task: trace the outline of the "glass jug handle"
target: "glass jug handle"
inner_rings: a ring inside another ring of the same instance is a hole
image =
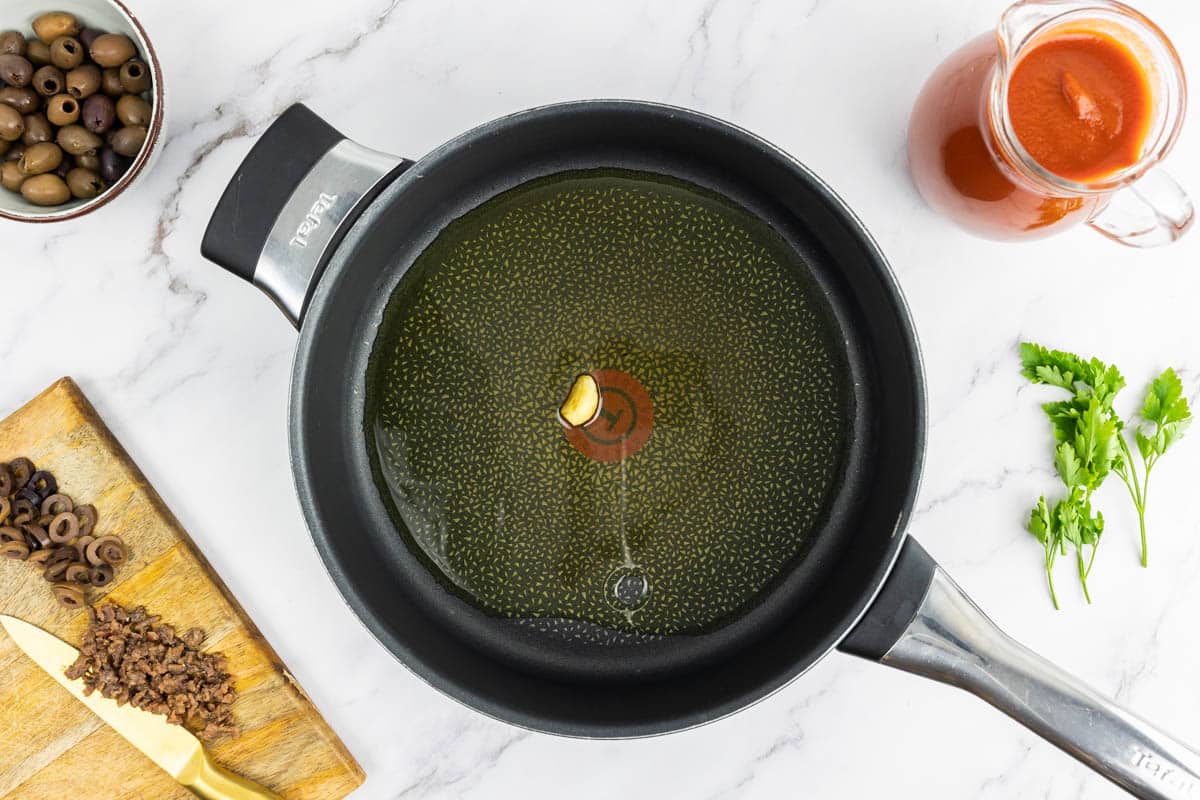
[[[1105,206],[1089,220],[1089,224],[1096,230],[1111,239],[1127,246],[1143,248],[1155,247],[1171,243],[1180,237],[1192,224],[1195,212],[1192,201],[1175,180],[1162,170],[1152,169],[1134,183],[1115,192]]]

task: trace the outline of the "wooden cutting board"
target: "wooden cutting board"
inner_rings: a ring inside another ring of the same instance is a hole
[[[24,455],[57,477],[61,491],[98,509],[97,533],[118,533],[130,549],[130,558],[103,593],[91,589],[92,602],[105,597],[128,607],[140,604],[181,631],[197,625],[209,632],[206,648],[225,653],[240,696],[233,709],[242,735],[209,748],[218,763],[293,800],[340,800],[363,782],[364,773],[184,531],[72,380],[64,378],[0,423],[0,462]],[[9,800],[195,800],[147,759],[96,718],[30,661],[0,629],[0,797]],[[77,645],[87,624],[86,612],[60,609],[37,571],[26,563],[0,560],[0,611],[31,622]]]

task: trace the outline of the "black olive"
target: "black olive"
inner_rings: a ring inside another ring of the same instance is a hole
[[[24,35],[17,31],[13,30],[10,30],[0,33],[0,53],[7,54],[12,54],[24,56],[26,51],[26,40]]]
[[[16,501],[26,501],[33,507],[39,507],[43,499],[35,488],[31,485],[27,485],[17,492],[16,497]]]
[[[80,537],[89,535],[93,529],[97,520],[97,513],[95,507],[90,504],[75,506],[74,511],[80,522]]]
[[[151,81],[149,70],[145,63],[135,59],[127,62],[120,67],[119,75],[121,84],[125,91],[134,94],[140,94],[149,90]]]
[[[72,124],[59,129],[56,140],[63,150],[73,155],[80,155],[96,151],[103,145],[103,140],[96,134],[77,124]]]
[[[82,109],[82,123],[87,130],[97,134],[103,134],[111,128],[116,119],[116,111],[114,101],[108,96],[104,94],[93,94],[84,101]]]
[[[151,106],[145,99],[135,94],[127,94],[118,99],[116,106],[116,113],[119,120],[126,126],[148,126],[151,119]]]
[[[27,147],[40,143],[53,141],[54,133],[45,115],[39,112],[24,116],[25,130],[21,140]]]
[[[18,488],[26,485],[29,481],[36,469],[35,465],[28,458],[20,457],[12,460],[9,464],[9,468],[16,482]]]
[[[39,67],[33,75],[32,83],[35,90],[44,97],[50,97],[65,90],[65,73],[57,67],[50,65]]]
[[[93,28],[85,28],[77,35],[79,40],[89,51],[96,38],[104,34],[104,31]]]
[[[25,56],[30,62],[36,66],[45,65],[51,63],[49,44],[43,42],[38,39],[28,40]]]
[[[57,126],[64,126],[74,124],[80,117],[80,102],[69,94],[59,94],[47,100],[46,115],[50,122]]]
[[[63,70],[71,70],[77,67],[82,63],[84,56],[84,49],[80,41],[71,36],[63,36],[54,40],[50,45],[51,63]]]
[[[117,97],[125,92],[120,79],[120,70],[114,67],[112,68],[106,68],[102,70],[101,91],[110,96]]]
[[[7,105],[0,105],[0,138],[10,142],[14,142],[21,138],[24,132],[24,120],[21,114],[15,109]]]
[[[31,475],[28,483],[40,496],[38,501],[39,509],[41,501],[57,492],[58,486],[55,478],[49,471],[43,470],[38,470]]]
[[[136,47],[127,35],[108,33],[97,37],[92,43],[89,50],[92,60],[102,67],[118,67],[137,55]]]
[[[100,177],[111,184],[115,182],[128,170],[132,160],[117,153],[110,147],[104,147],[100,152]]]
[[[42,99],[36,92],[28,88],[5,87],[0,89],[0,103],[11,107],[21,114],[33,113],[40,107]]]
[[[93,64],[84,64],[66,74],[65,79],[67,93],[79,100],[89,97],[99,91],[102,79],[102,74],[99,68]]]
[[[61,165],[63,158],[63,153],[60,147],[52,142],[42,142],[27,147],[24,155],[19,163],[20,169],[28,175],[32,176],[55,171]],[[27,488],[32,488],[40,494],[40,487],[34,484],[32,480]],[[35,473],[35,475],[47,475],[50,473]]]
[[[77,167],[68,172],[65,177],[69,188],[73,196],[79,199],[90,199],[97,196],[107,188],[106,184],[97,173],[89,169]]]
[[[56,39],[62,36],[73,36],[79,33],[82,27],[77,17],[70,13],[58,11],[53,11],[42,14],[33,20],[32,27],[39,40],[48,45]]]
[[[64,154],[58,167],[52,173],[66,181],[69,175],[76,167],[76,163],[74,157]]]
[[[23,55],[9,54],[2,54],[0,58],[0,79],[10,86],[17,87],[26,87],[32,79],[34,72],[33,65]]]
[[[101,564],[92,567],[90,574],[90,584],[97,587],[105,586],[113,581],[114,573],[113,567],[107,564]]]
[[[148,134],[147,128],[143,126],[127,126],[116,130],[111,139],[111,145],[114,151],[123,156],[130,157],[136,156],[144,144]]]

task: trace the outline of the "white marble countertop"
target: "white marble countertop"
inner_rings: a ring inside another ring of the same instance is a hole
[[[471,798],[1083,797],[1119,797],[1121,792],[976,699],[953,689],[835,653],[766,703],[700,730],[644,741],[585,742],[531,734],[485,718],[441,696],[405,671],[350,615],[312,550],[294,495],[286,439],[286,401],[295,332],[262,295],[200,258],[199,240],[217,196],[258,133],[287,105],[301,99],[363,144],[413,157],[479,122],[526,107],[573,98],[633,97],[693,107],[754,129],[813,167],[856,209],[890,258],[911,303],[927,361],[931,422],[926,474],[912,531],[984,608],[1014,636],[1187,741],[1200,745],[1200,581],[1200,510],[1192,504],[1200,441],[1184,441],[1155,473],[1150,571],[1137,566],[1134,514],[1115,480],[1100,495],[1111,529],[1091,584],[1096,603],[1087,608],[1068,569],[1059,571],[1061,613],[1048,604],[1038,547],[1021,526],[1030,501],[1054,486],[1039,398],[1018,376],[1015,346],[1022,337],[1105,357],[1120,365],[1132,383],[1120,407],[1130,412],[1146,378],[1170,362],[1178,366],[1192,395],[1200,385],[1197,300],[1200,296],[1200,231],[1159,252],[1133,252],[1082,229],[1042,243],[1002,246],[962,235],[923,207],[906,174],[903,143],[908,110],[926,74],[953,48],[994,24],[1005,0],[610,0],[601,4],[539,0],[342,0],[338,3],[129,0],[155,41],[168,78],[169,136],[154,171],[115,204],[81,221],[46,227],[0,222],[6,302],[0,317],[0,409],[11,410],[65,373],[75,377],[366,769],[370,778],[354,799]],[[1140,6],[1172,35],[1192,76],[1200,76],[1200,6],[1175,0],[1140,0]],[[1168,167],[1200,195],[1200,126],[1192,119]],[[275,564],[272,581],[261,581],[262,563]]]

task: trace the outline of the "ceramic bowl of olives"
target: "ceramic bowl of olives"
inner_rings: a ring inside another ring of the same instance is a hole
[[[0,0],[0,217],[27,222],[49,222],[75,218],[108,203],[126,189],[148,165],[163,135],[163,89],[158,58],[140,23],[119,0]]]

